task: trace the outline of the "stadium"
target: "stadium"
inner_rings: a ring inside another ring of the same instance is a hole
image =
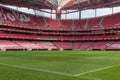
[[[0,80],[120,80],[120,22],[120,0],[0,0]]]

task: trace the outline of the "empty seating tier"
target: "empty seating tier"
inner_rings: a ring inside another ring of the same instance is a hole
[[[119,46],[118,48],[120,38],[119,34],[120,30],[120,14],[116,14],[102,17],[89,19],[79,20],[54,20],[47,18],[42,17],[40,16],[36,16],[13,10],[7,8],[1,7],[0,10],[0,38],[2,39],[0,42],[0,48],[3,49],[3,48],[8,49],[32,49],[61,49],[59,48],[68,49],[78,49],[82,50],[99,49],[120,49]],[[4,42],[5,44],[2,43]]]

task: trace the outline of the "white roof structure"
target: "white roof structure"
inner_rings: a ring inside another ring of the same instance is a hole
[[[59,10],[68,9],[66,10],[71,9],[82,9],[80,10],[88,9],[93,8],[91,9],[96,8],[106,7],[115,6],[119,6],[120,4],[120,0],[8,0],[10,1],[6,0],[0,0],[0,4],[8,5],[12,5],[20,7],[26,7],[34,9],[52,9],[56,10],[57,9]]]

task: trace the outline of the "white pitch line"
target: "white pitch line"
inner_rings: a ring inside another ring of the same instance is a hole
[[[102,80],[97,78],[92,78],[84,76],[80,76],[80,77],[91,80]],[[77,76],[76,75],[76,77],[77,77]]]
[[[48,73],[56,74],[66,76],[78,77],[77,76],[70,74],[58,72],[52,71],[41,69],[32,68],[19,66],[15,65],[8,64],[0,63],[0,65],[11,67],[17,68],[30,70],[35,71],[43,72]],[[92,80],[90,79],[95,80],[101,80],[99,79],[95,79],[87,77],[80,76],[82,77],[80,78],[84,78],[88,79]]]
[[[115,67],[120,66],[120,64],[112,66],[109,66],[105,67],[93,70],[86,72],[75,74],[72,76],[78,76],[85,75],[86,74],[95,72],[104,70],[109,69]]]
[[[41,69],[32,68],[19,66],[15,65],[6,64],[2,63],[0,63],[0,65],[11,67],[19,68],[24,69],[35,71],[43,72],[47,73],[51,73],[56,74],[67,76],[72,76],[74,75],[64,73],[52,71]]]

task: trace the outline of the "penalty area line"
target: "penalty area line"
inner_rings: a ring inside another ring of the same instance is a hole
[[[109,69],[120,66],[120,64],[116,64],[118,65],[109,66],[97,69],[86,72],[75,74],[72,76],[79,76],[86,75],[86,74],[95,72],[104,70]]]
[[[74,75],[64,73],[53,71],[46,70],[42,69],[39,69],[27,67],[20,66],[8,64],[0,63],[0,65],[11,67],[23,69],[29,70],[42,72],[55,74],[66,76],[72,76]]]
[[[0,63],[0,65],[5,66],[17,68],[29,70],[41,72],[50,73],[60,75],[71,77],[77,77],[77,76],[70,74],[64,73],[53,71],[46,70],[42,69],[39,69],[27,67],[19,66],[10,64]],[[98,80],[100,79],[95,79],[87,77],[81,76],[81,78],[83,78],[91,80]]]

